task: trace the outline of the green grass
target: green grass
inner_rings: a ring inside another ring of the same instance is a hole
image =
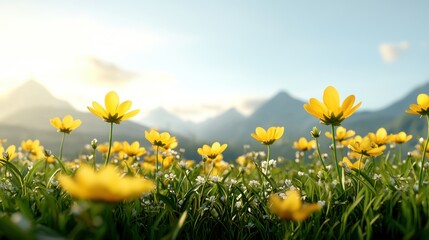
[[[72,173],[76,170],[65,164],[46,164],[43,159],[34,162],[26,159],[24,154],[9,162],[4,161],[0,171],[0,237],[12,239],[41,239],[45,238],[64,239],[378,239],[412,239],[425,238],[429,233],[429,191],[427,173],[423,174],[424,182],[419,188],[420,158],[411,156],[401,160],[397,159],[396,149],[387,149],[382,156],[368,159],[364,169],[360,171],[341,168],[344,177],[345,189],[341,189],[331,152],[325,160],[329,170],[325,171],[318,157],[307,152],[298,163],[292,159],[279,161],[267,171],[263,166],[266,156],[255,152],[246,153],[248,160],[255,163],[257,167],[247,172],[232,159],[228,159],[231,167],[218,176],[207,176],[202,170],[203,165],[199,164],[189,169],[180,166],[181,158],[179,153],[173,152],[177,157],[175,163],[158,176],[159,190],[132,200],[113,204],[72,199],[61,187],[56,179],[57,173],[66,171]],[[281,220],[270,212],[268,205],[268,196],[286,191],[297,188],[308,203],[318,203],[324,206],[305,221],[299,222]],[[127,174],[139,174],[155,180],[154,174],[145,172],[136,163],[126,167],[112,159]]]

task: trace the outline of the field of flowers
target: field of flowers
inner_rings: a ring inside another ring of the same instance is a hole
[[[374,239],[382,237],[388,239],[429,239],[429,200],[427,148],[428,139],[414,139],[405,132],[389,133],[382,127],[374,133],[359,133],[341,126],[362,104],[355,104],[355,95],[350,95],[341,103],[339,93],[331,85],[324,90],[322,101],[312,98],[302,108],[332,130],[323,134],[316,126],[308,131],[308,135],[296,140],[293,147],[297,150],[295,159],[271,159],[271,146],[284,135],[284,126],[273,126],[267,129],[257,127],[248,135],[265,146],[266,151],[253,151],[247,146],[243,146],[244,154],[235,159],[224,159],[222,154],[228,147],[227,143],[214,142],[189,151],[196,151],[202,157],[199,161],[186,159],[179,140],[167,133],[154,130],[142,132],[142,142],[118,142],[114,140],[113,127],[120,127],[120,122],[134,117],[140,110],[131,110],[131,101],[120,102],[118,95],[113,91],[106,94],[104,106],[94,101],[88,110],[110,125],[109,143],[98,143],[96,139],[91,142],[87,153],[74,160],[63,159],[62,152],[67,146],[67,135],[79,130],[81,121],[69,115],[50,119],[50,123],[62,136],[62,141],[58,143],[59,151],[54,153],[45,149],[37,139],[23,140],[21,146],[8,145],[4,138],[0,143],[1,180],[0,201],[0,237],[8,239]],[[429,126],[429,96],[423,93],[417,96],[417,103],[411,103],[407,113],[426,118]],[[319,138],[332,139],[329,152],[321,152]],[[416,141],[415,149],[402,149],[403,142]],[[143,148],[144,143],[150,143],[151,148]]]

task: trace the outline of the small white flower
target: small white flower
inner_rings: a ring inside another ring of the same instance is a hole
[[[377,180],[381,178],[381,175],[379,174],[374,174],[373,176],[373,180]]]
[[[218,182],[222,181],[222,178],[218,176],[212,176],[211,179],[213,182]]]
[[[255,180],[251,180],[250,182],[249,180],[249,186],[253,187],[258,186],[261,184],[259,182]]]
[[[180,167],[184,169],[186,169],[187,166],[187,162],[185,161],[180,161],[179,164]]]
[[[298,176],[303,176],[304,174],[304,172],[298,171]]]
[[[205,178],[201,176],[199,176],[196,178],[196,182],[200,184],[203,184],[205,182]]]
[[[326,205],[326,201],[322,200],[320,200],[316,203],[321,207],[324,207]]]

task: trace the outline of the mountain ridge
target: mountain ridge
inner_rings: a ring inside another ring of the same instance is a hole
[[[293,97],[285,91],[279,91],[258,107],[252,114],[245,116],[234,108],[230,108],[216,116],[199,123],[183,120],[161,107],[155,110],[150,120],[145,123],[143,119],[123,122],[114,129],[117,140],[144,140],[144,130],[155,127],[161,131],[168,131],[179,139],[181,147],[197,148],[204,144],[210,144],[216,140],[228,144],[229,156],[237,155],[242,152],[243,145],[248,145],[256,149],[261,149],[261,145],[249,135],[259,126],[266,128],[273,126],[285,126],[285,134],[272,148],[280,155],[293,155],[294,151],[291,146],[300,137],[312,138],[309,133],[312,127],[316,126],[323,131],[329,131],[328,127],[320,124],[318,120],[306,112],[303,108],[305,102]],[[0,103],[4,106],[12,106],[13,111],[0,119],[0,137],[10,139],[15,143],[19,143],[19,139],[27,138],[34,136],[34,132],[40,133],[50,147],[57,145],[57,134],[49,123],[49,119],[57,116],[61,117],[68,114],[83,121],[82,126],[72,134],[80,137],[74,143],[90,142],[94,138],[98,138],[102,141],[107,141],[107,125],[102,123],[100,119],[87,112],[81,112],[73,108],[69,103],[55,98],[41,85],[35,81],[22,85],[24,90],[18,88],[10,93],[20,95],[8,100],[1,98]],[[381,127],[385,127],[389,133],[404,131],[417,137],[425,134],[425,122],[416,116],[404,113],[411,103],[415,103],[418,94],[429,92],[429,82],[416,87],[402,98],[377,111],[359,110],[349,118],[343,121],[342,125],[347,128],[355,130],[358,135],[365,135],[370,131],[374,132]],[[20,98],[24,99],[27,95],[38,100],[22,102],[15,100]],[[192,157],[199,157],[194,152]],[[36,97],[42,94],[46,97]],[[32,93],[27,93],[30,88]]]

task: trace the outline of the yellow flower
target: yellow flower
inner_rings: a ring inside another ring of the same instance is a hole
[[[247,158],[248,157],[241,155],[243,156],[239,156],[236,160],[236,164],[237,163],[241,166],[239,167],[240,171],[244,170],[247,174],[249,174],[251,170],[256,168],[256,166],[251,159]]]
[[[360,106],[361,102],[354,106],[353,105],[355,101],[355,96],[353,95],[348,96],[340,106],[340,96],[337,90],[333,86],[329,86],[324,90],[323,99],[323,103],[318,100],[314,98],[310,98],[309,103],[304,104],[304,109],[310,114],[314,116],[320,120],[322,124],[330,125],[339,126],[344,119],[352,115]]]
[[[0,146],[0,151],[1,157],[0,155],[0,160],[9,161],[13,159],[17,156],[16,149],[15,145],[11,145],[5,150],[3,146]]]
[[[424,116],[425,115],[429,115],[429,96],[426,94],[422,93],[417,96],[417,104],[412,104],[408,107],[411,109],[406,110],[406,113],[415,114]]]
[[[87,107],[89,111],[98,117],[102,118],[106,122],[119,124],[121,121],[129,119],[133,117],[139,113],[140,109],[129,111],[132,105],[132,102],[128,100],[121,103],[119,97],[115,91],[111,91],[105,95],[105,109],[98,102],[94,101],[92,103],[92,107]]]
[[[281,138],[284,132],[284,127],[269,127],[267,131],[261,127],[257,127],[255,131],[255,133],[251,133],[251,136],[258,141],[265,145],[270,145],[274,143],[277,140]]]
[[[321,206],[317,204],[302,203],[301,197],[299,192],[294,190],[286,191],[286,196],[284,200],[279,196],[275,194],[270,195],[269,199],[269,207],[272,213],[276,215],[281,219],[285,220],[302,221],[306,219],[314,212],[320,210]]]
[[[78,119],[76,120],[75,121],[71,115],[66,115],[62,120],[58,117],[51,119],[50,120],[51,125],[57,129],[59,133],[60,132],[66,133],[68,134],[77,128],[81,125],[81,120]]]
[[[382,154],[386,147],[385,145],[379,146],[373,142],[371,141],[369,137],[365,137],[363,138],[356,138],[350,141],[350,143],[348,146],[353,152],[350,153],[351,156],[355,158],[366,157],[373,157],[378,156]]]
[[[119,153],[123,148],[123,143],[116,141],[114,141],[112,146],[111,149],[111,153]],[[108,151],[109,146],[106,142],[105,144],[101,144],[97,146],[97,151],[99,151],[101,153],[107,153]]]
[[[34,160],[37,159],[43,158],[44,156],[44,147],[40,145],[40,141],[38,139],[34,140],[29,139],[25,141],[23,141],[21,142],[21,146],[22,150],[28,152],[30,158]]]
[[[339,165],[345,167],[343,166],[347,166],[350,169],[356,169],[360,170],[363,169],[364,165],[360,160],[355,161],[357,162],[351,163],[351,162],[347,157],[343,157],[343,160],[339,162]]]
[[[48,150],[44,150],[44,158],[47,163],[55,163],[55,159],[53,154],[52,156],[52,152]]]
[[[408,135],[404,132],[402,131],[397,134],[393,135],[392,140],[393,142],[397,144],[401,144],[407,142],[412,139],[412,135]]]
[[[134,141],[131,145],[127,142],[125,140],[122,145],[123,146],[122,150],[127,156],[132,157],[138,157],[146,153],[146,151],[144,147],[140,147],[140,145],[138,141]]]
[[[355,135],[355,131],[351,130],[347,130],[347,129],[341,126],[339,126],[336,130],[335,132],[336,136],[335,135],[335,140],[339,141],[340,143],[345,140],[349,138],[354,136]],[[332,134],[329,132],[325,132],[325,136],[330,139],[332,139]]]
[[[147,162],[142,162],[141,165],[140,165],[144,172],[147,173],[152,172],[152,174],[155,170],[155,165],[151,163]]]
[[[219,155],[227,148],[227,144],[222,144],[221,146],[219,142],[215,142],[210,146],[205,144],[202,148],[198,148],[197,152],[202,156],[208,156],[206,157],[210,160],[214,160]]]
[[[307,141],[307,139],[303,137],[302,137],[297,141],[295,141],[292,146],[300,151],[304,151],[303,152],[316,147],[316,142],[315,140]]]
[[[376,132],[375,134],[371,132],[367,134],[369,135],[368,136],[372,142],[373,142],[380,146],[383,145],[384,145],[392,141],[392,135],[387,135],[387,132],[385,128],[379,128]]]
[[[154,146],[165,148],[173,148],[178,145],[175,137],[171,137],[169,133],[168,132],[164,132],[160,133],[157,131],[153,129],[151,129],[150,132],[146,131],[145,132],[145,138]]]
[[[144,193],[148,193],[154,189],[154,183],[141,177],[136,176],[132,177],[128,176],[121,176],[121,173],[112,165],[108,165],[101,169],[97,172],[93,170],[93,168],[87,165],[82,165],[76,172],[74,177],[62,174],[58,176],[58,180],[63,189],[75,198],[86,200],[108,202],[118,202],[131,199],[138,197]]]
[[[175,159],[174,156],[170,155],[171,156],[167,156],[159,158],[158,157],[159,161],[160,163],[161,161],[162,167],[163,169],[167,169],[171,167],[173,164]]]

